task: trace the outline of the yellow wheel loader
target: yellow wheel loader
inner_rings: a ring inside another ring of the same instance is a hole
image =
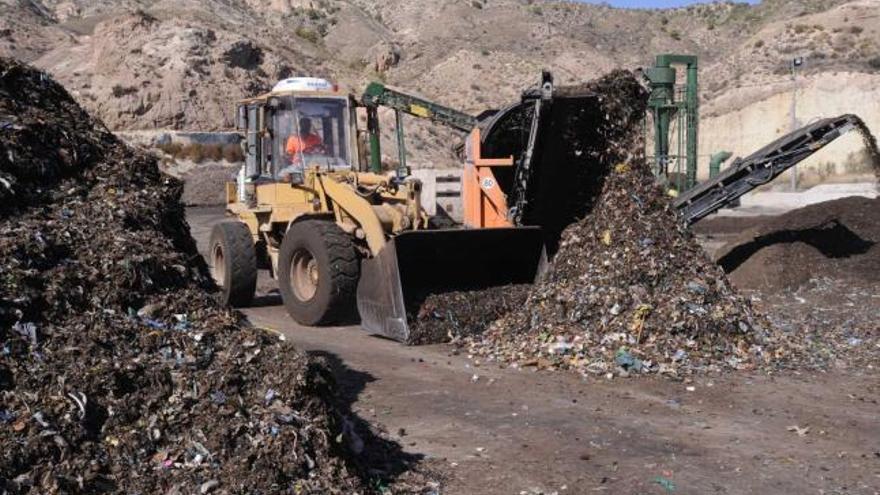
[[[314,78],[292,78],[279,82],[270,93],[238,103],[235,123],[244,136],[245,162],[235,182],[226,183],[227,212],[231,219],[213,227],[208,261],[227,305],[248,306],[254,297],[258,269],[265,269],[276,280],[286,309],[296,321],[310,326],[356,321],[358,315],[365,330],[405,342],[408,338],[407,313],[417,307],[421,298],[438,291],[474,289],[492,285],[534,281],[543,252],[540,230],[533,228],[451,229],[429,230],[429,221],[421,202],[421,183],[407,174],[401,122],[398,112],[398,134],[401,163],[396,171],[380,172],[377,107],[342,92],[326,80]],[[357,111],[366,106],[367,129],[358,129]],[[408,113],[428,118],[429,111],[410,106]]]

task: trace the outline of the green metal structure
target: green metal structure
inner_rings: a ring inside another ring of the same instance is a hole
[[[384,106],[394,110],[396,119],[396,134],[399,156],[398,176],[404,176],[408,174],[406,163],[406,155],[403,124],[403,115],[408,114],[457,129],[464,132],[470,132],[477,124],[477,118],[470,115],[388,87],[378,82],[372,82],[367,87],[362,96],[362,103],[367,109],[368,130],[370,147],[370,167],[373,172],[382,172],[378,114],[378,106]]]
[[[710,178],[717,176],[720,172],[722,164],[727,160],[733,156],[733,153],[729,151],[721,151],[711,155],[709,165],[709,174]]]
[[[646,70],[645,74],[648,80],[651,91],[648,104],[653,120],[654,145],[654,168],[657,175],[667,178],[674,187],[680,191],[689,189],[697,184],[698,114],[698,61],[697,56],[669,54],[656,55],[655,66]],[[677,86],[677,75],[675,66],[684,66],[686,73],[686,80],[683,88]],[[670,150],[671,138],[675,139],[677,152],[673,155]],[[674,128],[675,135],[671,136],[670,131]]]

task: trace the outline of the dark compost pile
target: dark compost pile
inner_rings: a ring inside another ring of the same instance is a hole
[[[0,491],[7,493],[127,493],[371,493],[355,455],[364,445],[335,407],[332,379],[325,367],[270,334],[240,324],[237,314],[219,307],[207,292],[213,289],[186,225],[180,201],[181,182],[159,174],[155,161],[122,144],[99,123],[83,112],[60,85],[36,70],[7,59],[0,59],[0,258]]]
[[[718,261],[738,288],[771,290],[795,289],[814,279],[827,278],[875,283],[880,281],[880,200],[861,197],[849,197],[811,205],[766,220],[744,233],[721,249]]]

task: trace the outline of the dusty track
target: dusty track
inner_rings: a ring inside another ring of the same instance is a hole
[[[574,375],[479,367],[447,345],[409,347],[367,335],[356,327],[314,329],[300,327],[290,320],[273,294],[257,299],[262,306],[245,310],[252,323],[281,332],[301,348],[329,357],[355,413],[394,434],[409,453],[427,456],[448,467],[450,478],[445,492],[454,494],[567,493],[666,493],[656,477],[672,480],[676,493],[838,493],[873,494],[880,490],[880,441],[876,421],[880,408],[880,372],[871,368],[770,377],[741,372],[684,383],[652,378],[583,381]],[[192,209],[188,217],[194,236],[203,247],[212,224],[223,217],[217,209]],[[789,426],[810,427],[805,436],[788,430]]]

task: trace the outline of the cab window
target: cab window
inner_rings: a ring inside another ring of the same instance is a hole
[[[275,111],[274,133],[281,138],[275,140],[274,156],[279,157],[276,175],[280,176],[284,174],[293,172],[301,174],[305,167],[317,166],[327,170],[350,169],[347,100],[332,98],[302,98],[286,97]]]

